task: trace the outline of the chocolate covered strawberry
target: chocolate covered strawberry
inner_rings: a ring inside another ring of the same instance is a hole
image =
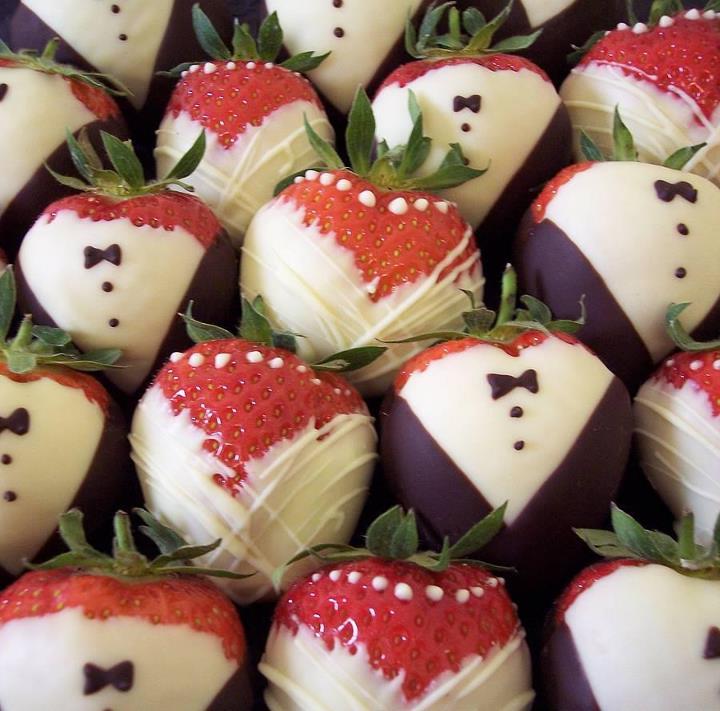
[[[583,293],[587,298],[588,318],[579,335],[625,383],[633,393],[650,374],[656,364],[674,348],[665,329],[665,314],[669,303],[693,303],[685,314],[687,327],[697,339],[720,332],[720,242],[717,238],[717,225],[720,220],[720,189],[710,181],[682,170],[682,166],[697,152],[698,146],[677,151],[662,167],[636,161],[636,149],[633,139],[616,110],[613,129],[615,144],[612,161],[604,162],[602,153],[587,135],[582,139],[591,161],[568,168],[551,181],[527,213],[514,246],[514,262],[518,270],[521,289],[545,302],[560,317],[569,317]]]
[[[84,127],[95,144],[99,146],[99,135],[101,128],[121,135],[126,131],[118,107],[109,92],[117,91],[105,77],[83,73],[72,67],[55,63],[56,42],[50,42],[41,54],[27,51],[16,54],[0,41],[0,117],[3,135],[0,160],[5,167],[0,184],[0,244],[13,260],[21,240],[46,203],[72,192],[54,180],[43,166],[48,164],[57,171],[64,172],[71,169],[71,158],[65,143],[67,131],[75,135]]]
[[[240,335],[188,320],[190,331],[199,344],[184,353],[173,354],[139,404],[134,417],[131,439],[134,458],[148,507],[194,542],[210,536],[223,537],[223,544],[212,557],[225,568],[258,573],[249,579],[230,583],[226,589],[236,601],[246,603],[275,594],[271,572],[305,547],[326,540],[343,543],[350,539],[361,510],[376,457],[376,436],[366,407],[355,389],[334,372],[364,364],[383,351],[378,347],[337,355],[332,362],[312,367],[292,353],[294,339],[289,334],[272,334],[259,300],[253,305],[246,303]],[[290,584],[290,576],[279,584]]]
[[[272,198],[275,185],[288,175],[314,165],[315,154],[304,128],[304,121],[308,121],[322,137],[331,141],[333,133],[319,98],[310,83],[299,74],[319,65],[325,57],[308,52],[291,58],[280,64],[274,64],[282,46],[283,34],[275,14],[270,15],[261,26],[256,43],[246,25],[236,24],[232,50],[226,46],[200,8],[193,9],[195,31],[210,61],[183,66],[182,76],[174,92],[159,131],[155,153],[159,174],[165,173],[191,145],[200,131],[206,130],[209,144],[204,157],[190,178],[198,193],[213,209],[238,248],[249,223],[256,212]]]
[[[572,334],[580,323],[552,320],[546,305],[524,296],[522,309],[515,309],[512,271],[505,274],[503,304],[499,315],[480,307],[466,313],[467,329],[460,333],[434,333],[424,337],[447,341],[430,347],[405,364],[387,398],[381,414],[381,454],[384,472],[399,503],[416,511],[425,537],[436,543],[448,535],[454,542],[473,522],[507,500],[508,504],[504,529],[487,548],[488,559],[518,568],[521,585],[537,594],[548,589],[574,564],[582,550],[572,534],[571,526],[602,523],[625,470],[632,429],[630,401],[623,384]],[[537,553],[537,539],[552,541],[541,558]]]
[[[666,711],[685,709],[719,709],[718,674],[720,663],[720,575],[717,537],[706,549],[694,543],[692,515],[681,521],[678,542],[663,533],[646,531],[631,517],[615,507],[612,515],[614,532],[585,530],[577,531],[597,554],[612,559],[587,568],[577,576],[557,603],[542,661],[549,708],[564,711],[583,709],[618,711],[646,707]]]
[[[533,43],[537,34],[503,40],[492,47],[493,35],[510,14],[510,5],[488,23],[477,9],[466,10],[462,15],[450,2],[430,9],[418,32],[408,26],[408,51],[419,60],[402,66],[387,77],[372,102],[377,122],[376,135],[392,148],[407,142],[413,128],[413,122],[404,109],[413,93],[425,116],[425,129],[433,144],[427,161],[417,171],[417,175],[428,175],[442,163],[445,144],[451,143],[460,145],[470,167],[488,169],[482,177],[442,191],[444,197],[457,203],[464,218],[475,228],[482,225],[479,241],[486,265],[492,262],[494,275],[499,276],[507,259],[512,226],[532,198],[535,190],[570,161],[570,129],[567,113],[553,85],[543,70],[528,60],[502,52],[521,49]],[[449,34],[439,32],[447,11]]]
[[[121,356],[117,350],[82,354],[71,344],[69,335],[57,329],[35,326],[26,316],[15,335],[10,337],[10,326],[14,317],[15,287],[12,269],[8,268],[0,277],[0,499],[0,579],[22,573],[24,561],[43,556],[57,547],[57,517],[72,505],[82,505],[88,509],[90,526],[96,531],[104,517],[110,515],[131,488],[130,460],[126,437],[127,428],[117,408],[101,385],[84,371],[98,371],[114,363]]]
[[[310,577],[296,583],[279,602],[260,669],[270,683],[264,699],[273,711],[314,708],[321,703],[328,708],[425,709],[429,711],[476,709],[529,709],[533,700],[529,654],[515,609],[502,581],[480,565],[461,560],[478,549],[502,526],[502,508],[472,528],[455,547],[446,540],[441,553],[418,552],[418,537],[413,514],[404,514],[398,506],[380,517],[368,530],[366,550],[321,545],[309,553],[328,564]]]
[[[168,709],[210,711],[246,711],[252,703],[247,674],[247,652],[242,624],[230,601],[203,575],[228,575],[223,571],[192,567],[191,559],[215,549],[220,543],[192,547],[144,511],[138,511],[146,525],[140,529],[159,547],[161,555],[150,561],[135,546],[127,514],[117,513],[112,558],[88,545],[82,526],[82,514],[76,509],[60,517],[60,530],[69,551],[27,573],[0,595],[0,704],[9,711],[49,708],[65,711],[96,709],[163,711]]]
[[[706,143],[686,168],[719,184],[720,150],[717,137],[720,124],[720,91],[717,80],[720,69],[720,15],[716,12],[717,4],[710,1],[705,12],[695,8],[685,11],[680,0],[656,0],[652,5],[648,23],[638,22],[634,15],[629,24],[623,23],[609,33],[595,35],[595,41],[562,87],[561,94],[570,114],[576,138],[576,154],[580,156],[579,133],[584,130],[604,149],[609,149],[614,107],[619,106],[637,140],[641,161],[661,164],[666,156],[686,145]]]
[[[248,298],[263,295],[271,321],[279,327],[303,335],[298,344],[304,357],[313,360],[325,358],[334,352],[369,345],[379,340],[399,340],[417,332],[460,327],[465,303],[464,288],[480,300],[484,283],[479,254],[470,228],[454,205],[428,191],[460,183],[482,173],[464,166],[462,152],[453,145],[437,172],[425,178],[412,177],[427,155],[431,143],[423,135],[423,118],[415,102],[409,102],[415,126],[408,146],[390,151],[382,144],[376,162],[372,162],[374,120],[367,96],[359,91],[350,118],[346,139],[353,170],[344,167],[336,152],[308,127],[309,134],[327,168],[309,171],[299,177],[256,215],[246,235],[241,270],[241,290]],[[349,376],[365,396],[382,394],[404,361],[420,349],[416,344],[396,344],[385,358]]]
[[[670,335],[681,351],[672,354],[640,389],[634,401],[635,434],[643,470],[650,481],[677,518],[689,511],[694,512],[700,540],[705,544],[712,539],[714,526],[720,512],[720,475],[717,469],[717,453],[720,449],[720,341],[702,343],[690,338],[679,319],[689,304],[677,304],[670,307],[667,318]]]
[[[204,138],[203,134],[164,179],[145,184],[142,168],[130,144],[103,133],[103,144],[114,170],[105,169],[87,140],[69,139],[69,145],[77,170],[86,181],[56,175],[65,184],[84,192],[48,205],[24,239],[17,261],[21,303],[37,322],[66,329],[80,348],[122,348],[121,368],[107,374],[109,379],[124,393],[131,394],[138,390],[170,353],[190,343],[176,315],[193,298],[199,317],[231,324],[237,299],[237,262],[229,240],[211,210],[196,197],[168,189],[173,185],[188,187],[181,179],[190,174],[203,156]]]

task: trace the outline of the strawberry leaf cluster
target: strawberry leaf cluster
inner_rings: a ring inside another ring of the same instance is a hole
[[[712,341],[701,342],[692,338],[680,321],[680,315],[691,305],[687,303],[673,304],[669,306],[666,315],[666,325],[668,334],[671,338],[677,347],[686,352],[702,352],[720,349],[720,339]]]

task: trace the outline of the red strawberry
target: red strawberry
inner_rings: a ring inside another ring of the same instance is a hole
[[[91,514],[90,523],[94,529],[117,507],[117,499],[128,489],[129,465],[126,424],[105,390],[95,379],[81,371],[100,370],[116,361],[121,353],[109,351],[82,354],[71,345],[69,335],[56,329],[38,328],[26,316],[15,338],[8,339],[8,329],[14,314],[15,288],[12,269],[8,268],[0,277],[0,302],[3,306],[0,318],[0,489],[2,509],[0,520],[0,579],[18,575],[23,569],[23,561],[49,554],[57,545],[57,517],[72,505],[87,506]]]
[[[192,171],[202,156],[204,137],[198,139],[178,171],[171,172],[168,179],[145,185],[142,169],[131,147],[103,132],[104,146],[117,172],[102,170],[98,157],[91,154],[89,144],[69,143],[79,171],[90,183],[89,188],[76,179],[59,178],[67,184],[87,191],[50,204],[24,239],[18,258],[22,303],[40,323],[58,326],[69,332],[80,347],[90,349],[111,347],[123,349],[122,368],[107,375],[124,393],[135,393],[173,350],[187,346],[189,342],[175,314],[194,298],[205,318],[230,323],[236,303],[237,265],[233,250],[216,217],[200,199],[168,189]]]
[[[411,178],[427,153],[430,141],[422,136],[422,115],[416,115],[413,139],[404,151],[385,152],[372,164],[372,112],[366,94],[359,92],[350,116],[347,140],[355,171],[345,169],[335,151],[308,128],[329,169],[323,171],[311,170],[300,176],[256,215],[247,233],[242,260],[241,289],[247,296],[263,295],[273,321],[286,330],[304,334],[299,344],[302,354],[309,359],[321,359],[337,351],[382,341],[397,341],[419,331],[452,329],[459,326],[466,301],[462,289],[481,299],[483,282],[479,254],[470,228],[453,204],[437,198],[428,190],[464,181],[481,173],[464,166],[462,153],[453,146],[440,169],[428,178]],[[413,344],[394,344],[390,356],[350,377],[364,395],[382,395],[401,363],[419,349]]]
[[[615,532],[584,530],[577,531],[597,554],[613,559],[581,571],[560,599],[550,625],[548,639],[542,658],[548,706],[559,711],[575,709],[604,709],[618,711],[646,704],[658,709],[708,709],[717,707],[717,678],[720,655],[720,573],[715,545],[708,549],[695,545],[692,515],[682,521],[679,543],[664,533],[645,531],[633,518],[613,507],[613,527]]]
[[[259,573],[246,581],[232,584],[228,590],[236,600],[245,602],[273,594],[270,577],[274,569],[303,548],[325,538],[341,542],[349,540],[363,504],[375,457],[376,438],[368,411],[358,393],[342,378],[330,372],[317,372],[287,349],[277,347],[257,301],[254,307],[247,303],[242,334],[252,342],[214,328],[209,336],[221,339],[203,342],[183,354],[174,354],[143,398],[135,414],[131,438],[135,460],[148,505],[194,541],[221,531],[225,542],[219,553],[224,566]],[[247,319],[264,324],[262,332],[248,328]],[[207,330],[198,336],[207,339]]]
[[[461,551],[446,548],[444,561],[439,554],[417,554],[417,536],[412,515],[406,517],[396,508],[384,515],[368,532],[368,550],[324,551],[337,562],[294,584],[279,603],[260,670],[271,682],[265,699],[271,708],[285,708],[300,704],[299,699],[321,699],[326,706],[340,709],[349,694],[360,707],[450,709],[511,707],[528,709],[533,697],[529,675],[529,659],[522,629],[503,582],[483,568],[450,560]],[[382,526],[386,537],[386,547],[379,546],[373,531]],[[503,681],[494,691],[489,681],[479,682],[493,668],[491,678]],[[502,511],[493,514],[495,531],[502,521]],[[323,669],[322,677],[308,670]]]
[[[630,399],[621,382],[570,331],[579,329],[579,323],[552,321],[548,307],[526,296],[523,309],[514,309],[514,274],[509,270],[504,281],[503,310],[494,326],[495,313],[483,308],[468,311],[466,333],[441,334],[451,341],[437,344],[410,360],[399,374],[381,412],[381,453],[384,472],[399,503],[416,510],[429,540],[436,543],[448,535],[454,541],[476,520],[507,500],[506,527],[486,550],[490,560],[519,568],[521,583],[535,598],[564,576],[582,552],[570,528],[594,520],[600,525],[621,480],[627,460],[632,429]],[[553,539],[552,551],[538,560],[535,546],[539,535]]]
[[[718,448],[720,444],[720,340],[703,343],[692,339],[678,320],[688,304],[671,305],[668,314],[668,330],[675,344],[683,350],[670,356],[641,388],[635,400],[635,429],[642,467],[649,480],[677,518],[690,510],[695,514],[699,539],[705,544],[713,539],[715,522],[720,512],[718,497],[720,483],[715,475]]]
[[[187,560],[218,546],[219,542],[192,550],[176,534],[160,525],[145,512],[140,512],[154,541],[162,548],[163,555],[151,562],[135,550],[126,514],[116,515],[115,559],[89,547],[82,531],[82,515],[75,510],[61,517],[61,533],[72,550],[26,574],[0,596],[0,665],[5,672],[0,680],[0,693],[7,708],[79,708],[90,695],[101,708],[208,708],[246,709],[251,705],[246,676],[247,652],[242,624],[234,608],[212,583],[198,574],[219,575],[223,572],[193,568]]]
[[[300,73],[318,66],[324,58],[308,53],[290,59],[279,65],[273,64],[281,48],[283,35],[275,13],[268,17],[260,30],[258,43],[251,37],[246,26],[236,25],[233,53],[224,44],[198,5],[193,10],[195,29],[201,44],[214,61],[187,66],[174,92],[159,131],[156,155],[159,173],[165,173],[192,144],[199,131],[206,129],[208,133],[208,151],[190,179],[200,195],[214,209],[238,248],[242,243],[242,237],[254,213],[271,198],[276,184],[289,174],[313,165],[314,153],[304,133],[303,122],[307,119],[327,140],[334,136],[319,98],[312,86]]]
[[[695,9],[669,16],[663,13],[663,7],[675,9],[677,3],[655,3],[649,23],[638,23],[631,27],[623,23],[596,42],[585,55],[561,88],[561,94],[570,112],[572,123],[577,132],[584,130],[603,148],[608,147],[613,109],[618,105],[637,141],[641,161],[662,163],[664,157],[687,145],[707,143],[689,163],[688,169],[717,182],[718,160],[714,135],[718,126],[720,92],[716,78],[720,69],[720,16],[712,10],[702,13]]]

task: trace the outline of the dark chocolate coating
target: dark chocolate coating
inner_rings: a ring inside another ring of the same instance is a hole
[[[238,257],[226,233],[223,229],[214,242],[206,251],[181,302],[177,306],[177,312],[185,312],[190,301],[194,301],[193,314],[196,319],[232,329],[239,314],[238,269]],[[130,397],[144,391],[157,371],[173,351],[184,351],[193,344],[187,333],[184,322],[178,317],[173,317],[168,324],[168,331],[160,346],[154,363],[143,382],[134,393],[122,393],[107,381],[108,388],[123,403]],[[40,325],[57,326],[44,305],[40,303],[24,277],[21,258],[15,266],[19,306],[23,312],[32,314],[35,323]],[[150,285],[161,289],[162,284]]]
[[[249,711],[253,706],[253,695],[249,677],[248,665],[246,663],[233,674],[225,685],[218,693],[207,708],[207,711]]]
[[[60,184],[43,165],[39,165],[30,179],[15,196],[0,217],[0,246],[7,254],[10,261],[14,261],[22,240],[46,206],[52,202],[75,193],[73,189]],[[93,122],[85,127],[89,137],[96,149],[100,151],[102,147],[100,131],[106,131],[125,140],[129,135],[122,116],[118,114],[117,118]],[[63,175],[76,176],[77,172],[72,162],[66,143],[63,141],[45,161],[55,171]],[[28,127],[22,126],[17,129],[25,131]],[[12,141],[12,137],[8,136],[5,140]]]
[[[572,527],[598,527],[602,525],[621,481],[629,453],[632,430],[631,404],[627,391],[615,377],[574,444],[558,467],[547,479],[515,521],[504,529],[479,553],[482,560],[518,568],[519,588],[525,591],[546,589],[568,574],[584,556],[584,546],[572,531]],[[395,395],[387,399],[381,414],[381,458],[388,483],[399,503],[415,510],[425,539],[432,547],[441,545],[444,535],[454,542],[493,509],[482,494],[433,438],[401,396]]]
[[[515,242],[513,262],[518,273],[519,291],[536,297],[548,305],[557,319],[577,318],[580,300],[584,294],[587,320],[578,335],[626,385],[631,393],[635,393],[639,387],[652,373],[655,363],[632,323],[618,303],[600,275],[577,246],[557,225],[547,219],[536,225],[529,212],[524,219]],[[720,298],[693,332],[693,338],[709,339],[720,330]]]
[[[137,501],[137,480],[130,457],[130,449],[127,437],[128,429],[125,419],[118,405],[110,401],[103,430],[85,478],[74,495],[68,509],[79,508],[84,514],[84,525],[89,538],[92,542],[97,543],[96,536],[107,533],[108,523],[117,510],[123,508],[130,509]],[[32,560],[36,563],[43,562],[67,550],[57,530],[51,536]],[[0,568],[0,588],[10,583],[14,576]]]

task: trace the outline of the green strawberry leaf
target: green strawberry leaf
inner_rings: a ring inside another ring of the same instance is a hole
[[[487,24],[487,20],[481,11],[476,8],[472,7],[463,11],[462,16],[462,24],[470,36],[474,36]]]
[[[507,507],[507,502],[493,511],[464,534],[450,549],[450,554],[453,559],[462,558],[475,554],[495,537],[504,526],[504,518]]]
[[[368,96],[363,88],[359,87],[357,91],[349,114],[346,135],[346,144],[351,166],[358,175],[365,177],[369,174],[372,163],[372,155],[376,126],[373,110]]]
[[[390,558],[397,560],[405,560],[409,558],[417,552],[419,543],[419,539],[414,511],[410,510],[403,518],[391,537],[389,547]]]
[[[344,167],[343,161],[333,147],[326,141],[312,128],[305,114],[304,119],[305,130],[310,143],[313,149],[328,169],[340,169]]]
[[[232,339],[236,336],[229,331],[221,327],[196,320],[193,316],[193,310],[194,302],[190,300],[185,314],[179,314],[185,323],[187,333],[190,339],[196,344],[218,340]]]
[[[132,190],[136,190],[144,186],[145,182],[144,172],[141,164],[134,151],[130,141],[124,142],[102,130],[101,135],[104,148],[116,172]]]
[[[163,555],[171,555],[176,551],[188,545],[184,538],[171,528],[163,524],[148,511],[141,508],[136,508],[132,511],[141,518],[145,525],[138,527],[140,531],[153,542]]]
[[[33,325],[32,330],[32,336],[48,346],[57,347],[67,346],[71,344],[71,336],[65,331],[61,329],[53,327]]]
[[[282,62],[280,66],[290,71],[293,71],[301,74],[305,74],[315,69],[319,66],[330,56],[331,51],[324,54],[318,55],[311,51],[307,51],[298,54]]]
[[[380,357],[387,351],[387,347],[373,346],[365,346],[351,349],[334,354],[312,365],[313,369],[319,371],[326,371],[340,373],[352,372],[363,368],[371,364]]]
[[[221,38],[213,24],[200,7],[199,3],[194,3],[192,10],[192,18],[194,30],[199,43],[205,53],[212,58],[218,60],[230,60],[232,55],[229,49]]]
[[[180,159],[164,179],[165,182],[181,180],[193,174],[203,159],[206,149],[207,142],[205,129],[203,130],[190,148]]]
[[[274,62],[282,48],[283,42],[283,33],[278,19],[277,12],[272,12],[263,22],[260,26],[257,43],[258,54],[260,59],[266,62]]]
[[[633,162],[637,161],[638,156],[633,137],[629,130],[621,118],[618,106],[616,106],[614,112],[613,135],[614,149],[613,160],[618,161],[628,161]]]
[[[720,339],[712,341],[704,342],[697,341],[691,337],[682,324],[680,320],[680,315],[691,305],[687,303],[673,304],[668,307],[666,314],[666,329],[668,334],[678,348],[686,352],[701,352],[720,349]]]
[[[654,0],[651,6],[649,17],[648,24],[655,25],[659,22],[662,17],[666,15],[671,16],[683,11],[685,9],[682,0]]]
[[[516,36],[502,40],[494,45],[493,49],[495,52],[510,53],[518,52],[533,46],[544,30],[540,29],[528,35]]]
[[[381,514],[369,527],[366,534],[366,545],[368,550],[372,555],[380,557],[389,557],[389,543],[404,519],[404,514],[403,510],[400,506],[396,506]]]
[[[591,137],[583,130],[580,133],[580,148],[582,153],[587,160],[597,162],[604,162],[606,159],[597,145]]]
[[[272,345],[273,337],[273,330],[265,313],[263,298],[259,296],[252,302],[244,298],[242,300],[242,319],[239,333],[241,338],[248,341],[266,345]]]
[[[232,58],[239,61],[244,61],[259,60],[257,45],[250,31],[249,25],[245,23],[240,24],[236,19],[232,41],[233,50],[232,54]]]
[[[666,167],[677,170],[683,170],[688,162],[701,150],[708,144],[702,143],[696,145],[685,147],[678,150],[665,160],[663,164]]]
[[[603,29],[592,34],[582,46],[571,45],[573,52],[567,55],[567,62],[571,67],[577,65],[581,60],[600,40],[604,38],[606,33]]]
[[[413,117],[413,128],[399,166],[397,172],[401,180],[411,176],[426,162],[431,150],[431,139],[424,136],[423,129],[423,119],[419,104],[413,91],[409,91],[409,109],[411,117]]]

